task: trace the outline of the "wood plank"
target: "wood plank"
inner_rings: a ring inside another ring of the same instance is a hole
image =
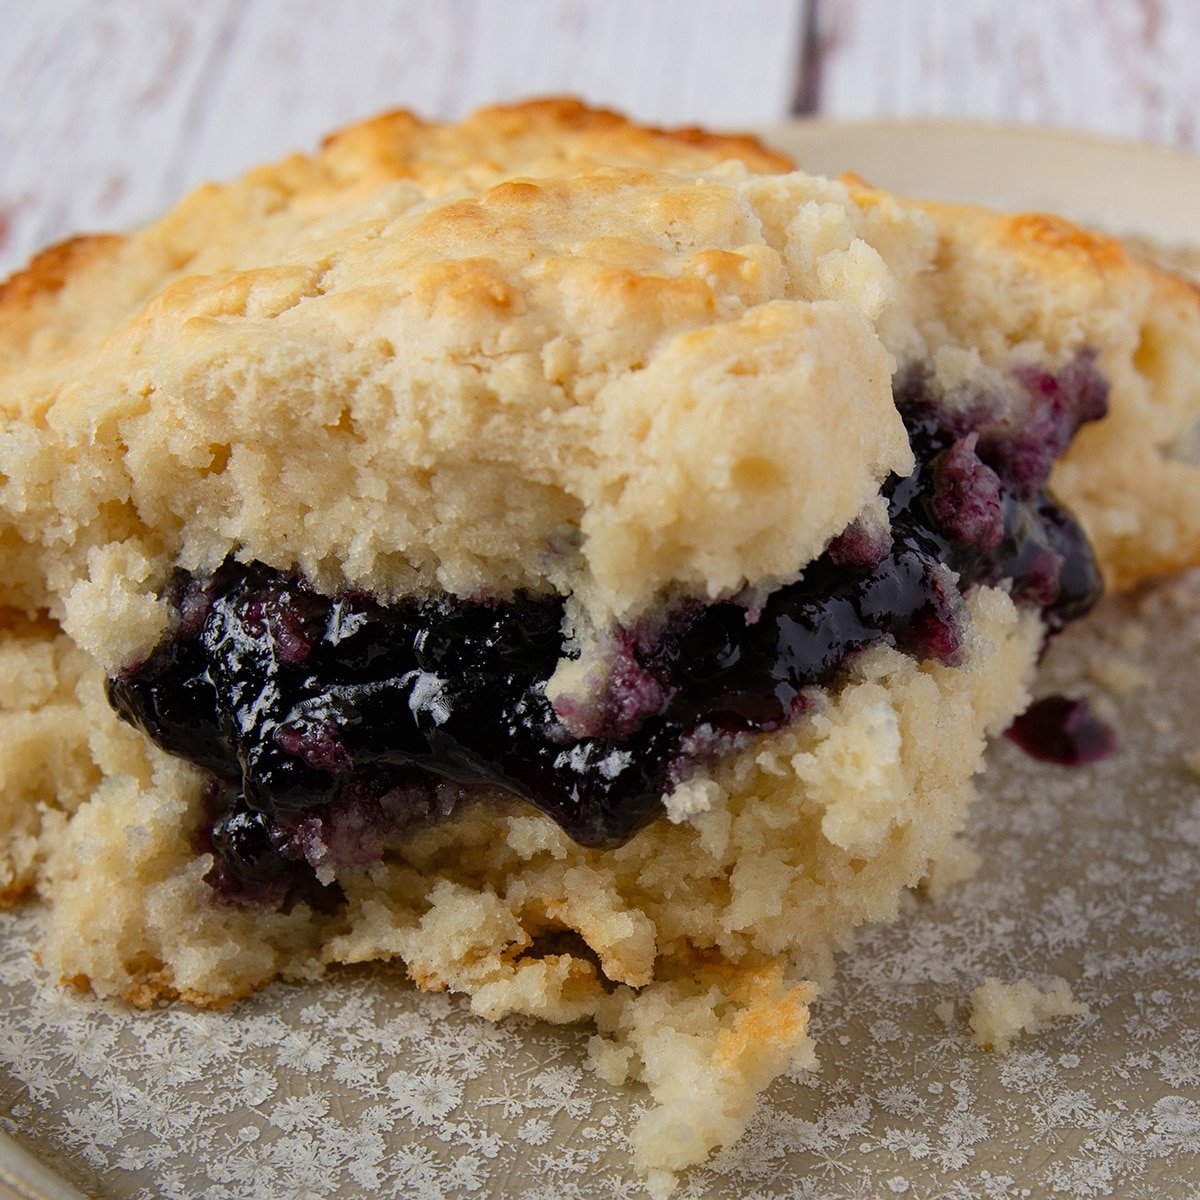
[[[1200,150],[1200,5],[1193,0],[1141,0],[1137,3],[1055,0],[819,0],[816,95],[822,115],[858,118],[925,115],[956,116],[1046,124],[1142,139]]]
[[[237,0],[211,0],[201,10],[170,0],[149,12],[78,0],[57,0],[53,3],[7,6],[0,56],[0,271],[20,264],[35,248],[84,228],[120,228],[145,217],[164,197],[172,170],[196,123],[206,82]]]
[[[332,3],[326,0],[159,0],[152,6],[130,6],[106,0],[45,0],[37,5],[8,5],[0,59],[0,272],[20,264],[36,247],[84,228],[122,228],[148,218],[204,179],[228,177],[258,161],[314,145],[324,133],[347,121],[396,105],[451,119],[484,102],[567,91],[652,121],[743,127],[785,116],[795,89],[804,0],[411,0],[388,3]]]
[[[567,92],[619,108],[647,121],[745,126],[773,119],[787,112],[800,46],[800,0],[657,0],[608,0],[604,5],[573,0],[454,0],[438,5],[337,6],[338,20],[328,21],[328,0],[286,0],[287,22],[280,19],[282,0],[259,1],[247,6],[222,77],[208,94],[205,129],[194,147],[194,162],[202,174],[222,175],[291,146],[310,146],[327,129],[384,107],[405,106],[434,117],[454,118],[481,104],[533,95]]]

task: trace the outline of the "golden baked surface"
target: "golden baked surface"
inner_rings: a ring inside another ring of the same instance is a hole
[[[498,800],[395,842],[375,867],[334,870],[348,903],[332,915],[297,904],[285,913],[215,903],[192,838],[203,814],[203,778],[118,721],[103,698],[103,674],[144,657],[166,628],[160,589],[178,567],[203,575],[232,554],[305,575],[324,590],[505,596],[520,588],[562,593],[581,643],[674,597],[720,598],[789,581],[855,519],[881,521],[880,484],[913,463],[891,388],[895,371],[923,363],[947,404],[981,397],[1018,422],[1023,401],[1013,371],[1092,355],[1111,386],[1111,416],[1083,431],[1052,480],[1089,528],[1108,578],[1123,583],[1200,558],[1200,297],[1194,289],[1056,218],[917,204],[861,185],[807,177],[750,139],[644,129],[564,99],[484,111],[453,127],[392,113],[333,135],[321,149],[197,191],[161,220],[128,237],[81,238],[49,251],[0,289],[0,781],[0,897],[35,891],[50,904],[46,968],[66,980],[145,1004],[164,996],[218,1005],[279,977],[315,978],[331,963],[396,958],[422,987],[463,990],[479,1012],[597,1022],[592,1060],[605,1079],[644,1078],[656,1102],[633,1137],[646,1170],[676,1171],[738,1135],[762,1086],[809,1055],[807,1005],[857,924],[894,916],[904,892],[951,859],[985,741],[1024,706],[1041,628],[998,587],[974,592],[962,665],[953,668],[876,646],[817,697],[805,717],[728,755],[674,790],[664,818],[614,852],[585,851],[535,810]],[[555,948],[564,930],[583,940],[587,954]]]

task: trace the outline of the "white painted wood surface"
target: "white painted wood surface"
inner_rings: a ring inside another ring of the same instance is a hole
[[[814,83],[822,114],[840,117],[935,115],[1042,124],[1140,139],[1200,151],[1200,4],[1195,0],[821,0],[818,9],[818,78]]]
[[[1194,0],[688,0],[0,0],[0,274],[20,265],[36,248],[80,230],[126,227],[150,216],[204,179],[227,177],[260,160],[314,145],[322,134],[348,120],[400,104],[432,116],[457,117],[477,104],[563,90],[624,109],[642,120],[741,127],[774,122],[798,108],[836,117],[935,114],[1031,121],[1139,137],[1200,150],[1200,2]]]

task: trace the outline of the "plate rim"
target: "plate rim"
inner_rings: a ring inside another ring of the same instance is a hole
[[[875,185],[904,196],[963,204],[983,204],[1003,212],[1033,211],[1060,214],[1080,224],[1117,234],[1155,239],[1165,245],[1200,246],[1200,209],[1187,198],[1200,193],[1200,154],[1152,142],[1030,124],[936,117],[848,119],[815,116],[787,119],[759,127],[758,134],[768,145],[792,156],[803,170],[836,178],[849,170]]]
[[[89,1196],[79,1190],[44,1161],[6,1131],[0,1131],[0,1200],[90,1200]]]
[[[1016,140],[1023,140],[1092,145],[1112,150],[1154,155],[1200,169],[1200,152],[1134,137],[1013,120],[999,120],[969,117],[928,115],[873,117],[839,117],[814,114],[810,116],[798,116],[760,124],[753,128],[754,135],[768,141],[772,133],[800,128],[812,128],[833,132],[862,133],[900,130],[933,134],[952,131],[975,135],[999,135]]]

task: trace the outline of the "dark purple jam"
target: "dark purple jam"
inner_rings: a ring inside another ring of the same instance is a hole
[[[1032,757],[1044,762],[1067,766],[1080,766],[1104,760],[1118,751],[1118,740],[1115,731],[1095,714],[1086,700],[1054,695],[1037,701],[1015,720],[1005,735]]]
[[[1028,371],[1017,378],[1030,397],[1031,417],[1014,433],[979,410],[945,409],[919,370],[898,377],[895,394],[918,464],[910,476],[888,482],[891,537],[852,529],[761,605],[686,602],[617,636],[618,650],[607,694],[586,713],[553,710],[544,688],[563,651],[561,598],[523,594],[504,601],[469,601],[446,597],[384,605],[361,593],[321,596],[300,580],[259,564],[229,561],[206,580],[180,575],[170,596],[179,617],[172,633],[146,661],[108,681],[108,696],[117,712],[164,748],[212,772],[219,811],[201,840],[214,852],[213,887],[230,899],[277,903],[312,890],[316,865],[368,864],[406,828],[444,818],[473,785],[492,784],[548,814],[578,843],[595,848],[620,845],[661,812],[661,796],[693,763],[747,735],[778,728],[805,707],[805,689],[833,680],[850,655],[883,642],[919,658],[955,664],[961,655],[964,593],[977,585],[1009,582],[1016,601],[1039,608],[1049,632],[1089,610],[1101,586],[1089,546],[1076,522],[1044,489],[1050,466],[1082,422],[1102,416],[1107,386],[1084,354],[1057,375]]]

